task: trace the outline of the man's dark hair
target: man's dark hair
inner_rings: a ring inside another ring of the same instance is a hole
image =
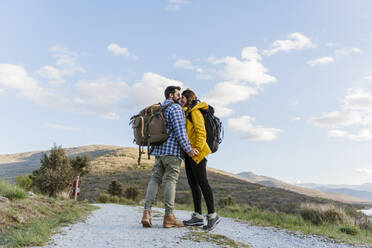
[[[168,98],[171,93],[175,93],[176,90],[179,90],[180,92],[181,88],[180,86],[169,86],[165,89],[164,94],[166,99],[168,99]]]

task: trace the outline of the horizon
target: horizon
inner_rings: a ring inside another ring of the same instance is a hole
[[[108,144],[128,147],[132,145],[133,136],[129,121],[130,117],[149,105],[163,100],[163,92],[166,86],[175,85],[193,89],[200,99],[214,106],[225,127],[225,137],[218,152],[208,157],[208,166],[235,174],[249,171],[286,182],[305,182],[323,184],[360,184],[372,182],[372,84],[372,2],[367,0],[352,2],[346,0],[314,1],[274,1],[256,2],[238,1],[231,3],[210,1],[176,0],[108,3],[83,0],[58,2],[20,0],[22,1],[1,1],[0,30],[5,38],[0,40],[0,110],[2,114],[0,125],[0,154],[18,153],[22,151],[47,150],[55,143],[64,147],[75,147],[92,144]]]

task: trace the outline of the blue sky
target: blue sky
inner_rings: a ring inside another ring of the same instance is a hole
[[[160,1],[1,1],[0,6],[0,138],[0,154],[49,149],[55,143],[68,147],[95,144],[132,146],[132,134],[128,123],[131,116],[147,105],[161,100],[165,85],[176,84],[194,89],[200,98],[215,106],[225,126],[225,139],[219,151],[209,157],[209,166],[235,173],[249,171],[291,182],[341,183],[358,184],[372,181],[372,31],[372,1],[229,1],[164,0]]]

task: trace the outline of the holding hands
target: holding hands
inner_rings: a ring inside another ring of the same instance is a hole
[[[199,151],[195,148],[193,148],[188,154],[189,157],[193,157],[199,155]]]

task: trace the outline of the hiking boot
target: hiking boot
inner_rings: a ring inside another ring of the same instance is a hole
[[[177,221],[174,215],[172,214],[169,215],[166,215],[164,216],[163,225],[164,228],[183,227],[185,225],[181,222]]]
[[[152,227],[151,216],[151,214],[149,210],[144,210],[143,215],[141,222],[143,227]]]
[[[198,213],[193,213],[191,217],[191,219],[183,221],[184,225],[187,226],[200,226],[204,225],[204,223],[203,216]]]
[[[208,214],[207,217],[207,225],[205,225],[204,224],[203,229],[206,230],[210,231],[214,229],[217,224],[221,221],[221,217],[220,217],[215,213],[211,213],[213,214]]]

